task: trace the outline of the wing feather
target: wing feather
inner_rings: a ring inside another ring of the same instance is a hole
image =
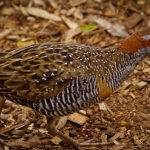
[[[77,65],[78,67],[78,62],[70,54],[72,49],[70,50],[67,49],[66,45],[52,44],[36,44],[24,48],[20,48],[12,51],[6,54],[2,57],[0,57],[0,95],[10,93],[14,94],[25,99],[33,100],[37,100],[43,98],[51,97],[58,94],[60,92],[72,81],[74,77],[79,76],[83,73],[83,69],[79,69],[76,71]],[[74,49],[77,47],[75,45]]]

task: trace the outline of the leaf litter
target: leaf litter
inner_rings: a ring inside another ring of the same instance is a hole
[[[61,0],[57,1],[51,0],[44,1],[38,0],[38,2],[30,0],[24,1],[12,1],[11,4],[8,0],[0,2],[0,38],[0,51],[12,49],[22,46],[31,44],[35,42],[39,43],[52,41],[55,42],[60,42],[64,41],[69,42],[74,42],[104,47],[114,44],[124,37],[143,26],[149,26],[150,15],[149,11],[150,5],[148,1],[142,0],[129,2],[120,0],[116,2],[112,1],[107,2],[103,0],[95,0],[91,2],[90,0],[77,1],[71,0],[65,1]],[[60,126],[59,126],[64,133],[71,136],[76,140],[84,139],[85,140],[92,140],[101,144],[97,149],[110,149],[114,150],[121,149],[149,149],[150,145],[150,100],[150,89],[149,84],[150,70],[150,59],[145,59],[136,69],[132,74],[129,79],[124,82],[123,86],[119,89],[110,97],[105,102],[105,104],[95,105],[83,111],[85,113],[75,113],[61,121]],[[35,113],[34,111],[7,101],[2,111],[0,141],[0,149],[57,149],[61,150],[66,149],[70,149],[70,146],[62,142],[59,138],[49,134],[46,129],[46,119],[43,115]]]

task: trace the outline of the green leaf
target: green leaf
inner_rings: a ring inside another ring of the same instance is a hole
[[[81,31],[91,31],[97,28],[97,26],[93,24],[86,24],[81,26],[80,27]]]

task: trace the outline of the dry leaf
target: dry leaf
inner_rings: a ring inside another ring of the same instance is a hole
[[[142,71],[145,73],[149,73],[150,75],[150,68],[146,68]]]
[[[142,121],[141,123],[142,127],[147,128],[145,129],[150,129],[150,121]]]
[[[139,14],[135,13],[134,12],[131,16],[126,19],[127,20],[126,23],[125,23],[128,28],[132,28],[138,24],[143,18],[143,16]]]
[[[56,129],[57,127],[57,129],[61,129],[65,126],[68,119],[68,116],[63,116],[65,117],[61,117],[58,122],[57,125]]]
[[[108,17],[114,17],[115,15],[115,11],[113,11],[113,10],[109,8],[104,11],[104,15]]]
[[[103,102],[102,102],[98,104],[101,111],[102,110],[108,112],[113,116],[114,116],[114,114],[107,104],[106,104]]]
[[[75,10],[74,14],[73,14],[75,18],[79,19],[83,19],[83,15],[80,9],[75,9]]]
[[[61,18],[58,16],[54,14],[50,13],[47,11],[40,8],[33,7],[30,7],[26,8],[26,11],[31,15],[36,16],[34,17],[39,17],[45,19],[47,19],[55,21],[61,21]]]
[[[134,138],[134,143],[138,145],[141,145],[143,143],[138,139],[140,138],[136,135],[134,135],[133,140]]]
[[[64,16],[62,16],[62,18],[63,20],[70,29],[74,29],[78,27],[78,24],[72,21],[66,17]]]
[[[55,136],[49,140],[56,145],[57,145],[61,144],[59,143],[62,142],[62,139],[57,136]],[[65,135],[69,137],[69,131],[67,129],[64,133]]]
[[[42,0],[33,0],[34,4],[37,5],[45,7],[46,5],[44,1]]]
[[[107,139],[107,135],[104,133],[102,133],[101,138],[101,140],[103,144],[108,142]]]
[[[110,138],[110,141],[114,142],[115,141],[117,140],[115,139],[121,138],[123,136],[123,132],[117,132],[114,136]]]
[[[27,142],[23,140],[25,139],[22,138],[21,138],[14,140],[14,139],[10,141],[8,141],[8,144],[12,146],[22,147],[27,148],[31,148],[31,145]]]
[[[135,85],[137,89],[141,89],[145,87],[145,85],[146,87],[148,83],[143,81],[139,82]]]
[[[0,134],[3,134],[10,131],[14,129],[18,129],[23,127],[24,126],[28,125],[29,123],[29,121],[24,121],[26,122],[22,122],[15,125],[13,125],[9,127],[5,128],[1,128],[0,130]]]
[[[13,15],[11,14],[15,13],[15,9],[11,7],[4,7],[3,9],[2,7],[1,14],[4,15]]]
[[[104,102],[100,103],[99,102],[99,106],[100,110],[107,111],[108,111],[106,106]]]
[[[57,145],[61,144],[59,143],[62,142],[62,139],[58,138],[60,137],[54,136],[50,141],[56,145]]]
[[[81,33],[81,32],[80,28],[74,28],[76,29],[71,29],[66,32],[65,37],[65,42],[72,42],[73,37],[74,37],[79,34]]]
[[[17,45],[18,47],[22,47],[34,44],[37,42],[33,40],[19,40],[18,42],[17,40]]]
[[[12,32],[12,29],[6,29],[0,32],[0,39],[4,38]]]
[[[120,37],[124,37],[128,36],[128,34],[125,30],[125,27],[123,25],[117,24],[118,23],[113,24],[105,19],[95,16],[89,16],[89,18],[93,20],[95,22],[102,27],[107,30],[107,33],[108,31],[111,35]]]
[[[76,123],[80,125],[83,125],[88,119],[88,117],[79,113],[74,113],[70,115],[69,116],[68,120],[69,120]]]
[[[58,7],[57,1],[53,0],[48,0],[49,3],[53,8],[57,9]]]
[[[88,0],[70,0],[69,2],[71,6],[78,6],[86,2]]]

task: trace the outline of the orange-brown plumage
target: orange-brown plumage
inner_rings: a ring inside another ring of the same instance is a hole
[[[146,28],[143,29],[136,33],[132,35],[126,39],[121,43],[120,44],[118,47],[119,49],[126,53],[132,53],[136,52],[140,49],[147,47],[150,47],[150,40],[147,40],[142,37],[144,36],[148,33],[150,33],[150,29],[148,28],[144,29]]]

